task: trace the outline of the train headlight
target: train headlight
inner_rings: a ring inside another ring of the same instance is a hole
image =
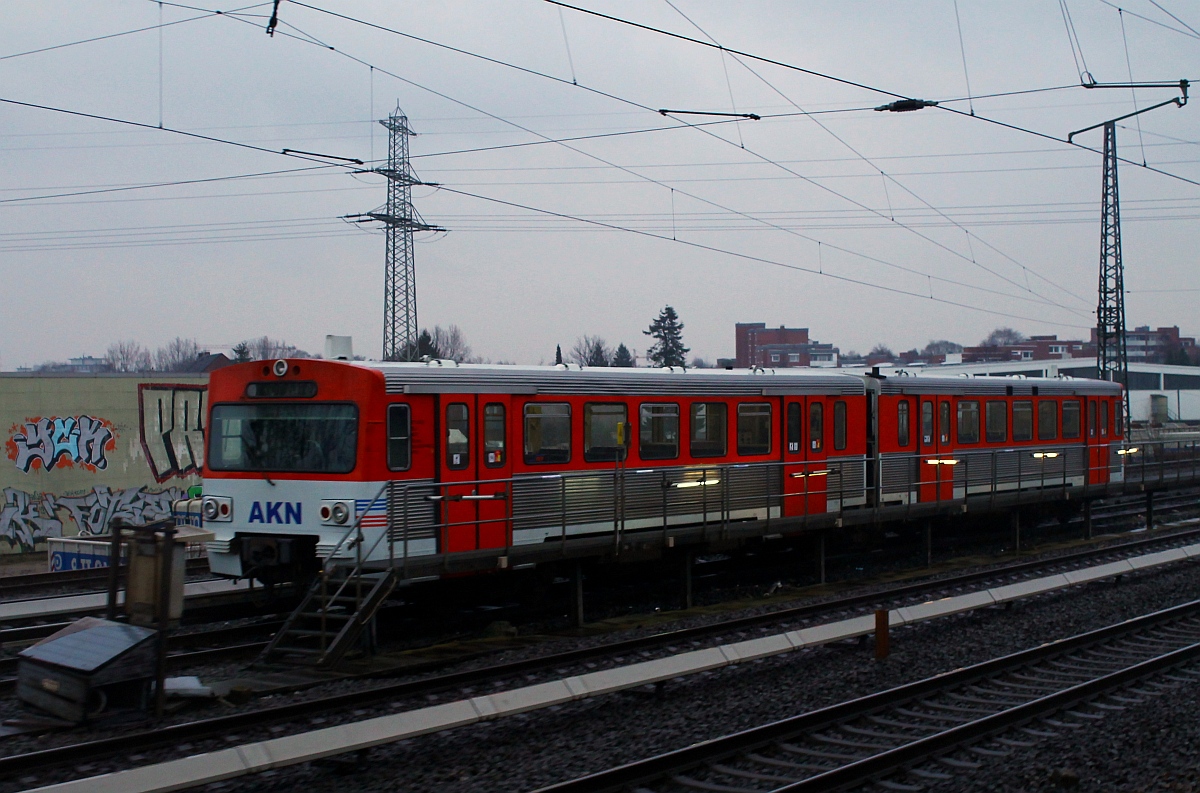
[[[211,521],[216,519],[219,514],[219,507],[215,499],[204,499],[202,506],[202,512],[204,519]]]
[[[321,523],[325,525],[344,526],[353,522],[357,513],[355,501],[351,499],[324,499],[320,504],[318,511]]]
[[[282,377],[287,374],[289,366],[286,360],[281,359],[274,362],[272,369],[274,374],[278,377]]]
[[[344,503],[338,502],[332,505],[331,510],[331,517],[334,522],[340,525],[345,524],[349,518],[349,510]]]
[[[205,496],[202,501],[201,512],[204,522],[228,522],[232,520],[232,499],[228,497],[214,496]]]

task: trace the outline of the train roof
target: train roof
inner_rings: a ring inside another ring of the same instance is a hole
[[[1104,381],[1069,377],[1049,378],[1030,378],[1018,376],[911,375],[894,372],[879,378],[879,391],[883,394],[955,394],[988,396],[1021,395],[1065,396],[1080,395],[1119,396],[1122,392],[1119,384]]]
[[[715,369],[579,367],[575,365],[537,366],[466,364],[437,360],[416,363],[362,362],[355,364],[382,372],[388,393],[487,393],[618,396],[622,395],[769,396],[793,394],[824,394],[861,395],[870,389],[885,394],[1039,395],[1120,395],[1118,384],[1095,380],[1069,378],[979,377],[920,375],[892,372],[884,376],[840,370],[798,368],[733,370]]]
[[[391,363],[375,362],[360,364],[383,372],[388,393],[485,393],[634,396],[645,395],[748,396],[830,393],[848,395],[866,394],[866,383],[861,376],[832,371],[806,369],[754,370],[580,367],[574,365],[540,366],[456,364],[451,361],[431,361],[427,363]]]

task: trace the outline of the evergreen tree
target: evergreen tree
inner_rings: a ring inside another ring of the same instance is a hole
[[[686,366],[686,356],[690,349],[683,346],[682,337],[683,323],[679,322],[678,315],[672,306],[666,305],[644,334],[654,338],[655,342],[647,351],[646,356],[653,363],[659,366]]]
[[[633,367],[634,363],[632,355],[626,346],[622,342],[617,348],[613,356],[611,365],[614,367]]]
[[[563,364],[563,360],[561,348],[561,345],[556,345],[555,365],[559,365]]]

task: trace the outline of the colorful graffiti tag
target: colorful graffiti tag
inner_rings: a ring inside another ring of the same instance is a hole
[[[4,500],[0,508],[0,539],[24,551],[32,551],[35,545],[49,537],[84,536],[105,533],[111,519],[121,518],[130,523],[143,524],[167,517],[171,514],[172,501],[183,498],[184,491],[177,487],[169,487],[157,492],[150,492],[147,487],[113,490],[108,487],[96,487],[84,494],[76,496],[61,496],[50,493],[35,494],[12,488],[3,489]]]
[[[172,477],[183,477],[199,474],[203,464],[203,455],[206,385],[139,384],[139,409],[141,420],[141,439],[147,462],[157,482],[163,482]]]
[[[17,468],[26,473],[39,467],[48,471],[55,467],[71,467],[78,464],[90,471],[102,471],[108,467],[106,452],[116,449],[117,432],[110,421],[85,415],[70,417],[28,417],[24,425],[16,424],[10,430],[10,437],[5,445],[8,458],[14,461]]]

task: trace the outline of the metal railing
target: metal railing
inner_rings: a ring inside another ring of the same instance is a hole
[[[388,491],[388,520],[367,545],[360,518],[324,559],[324,569],[344,548],[354,547],[356,566],[385,560],[408,576],[409,559],[456,550],[490,549],[505,553],[514,545],[558,543],[564,551],[571,538],[609,536],[615,551],[632,532],[644,537],[658,530],[666,546],[673,528],[687,527],[703,541],[727,539],[731,524],[760,520],[765,534],[782,518],[792,525],[821,516],[825,523],[852,512],[871,512],[899,520],[916,511],[982,501],[987,508],[1062,498],[1079,489],[1116,492],[1200,482],[1200,442],[1183,440],[1102,446],[1073,443],[933,453],[883,454],[877,461],[860,456],[818,460],[640,468],[617,464],[611,469],[549,473],[456,482],[402,481],[386,482],[366,509],[370,510]],[[504,505],[481,512],[483,505]],[[877,468],[873,477],[867,475],[871,464]]]

